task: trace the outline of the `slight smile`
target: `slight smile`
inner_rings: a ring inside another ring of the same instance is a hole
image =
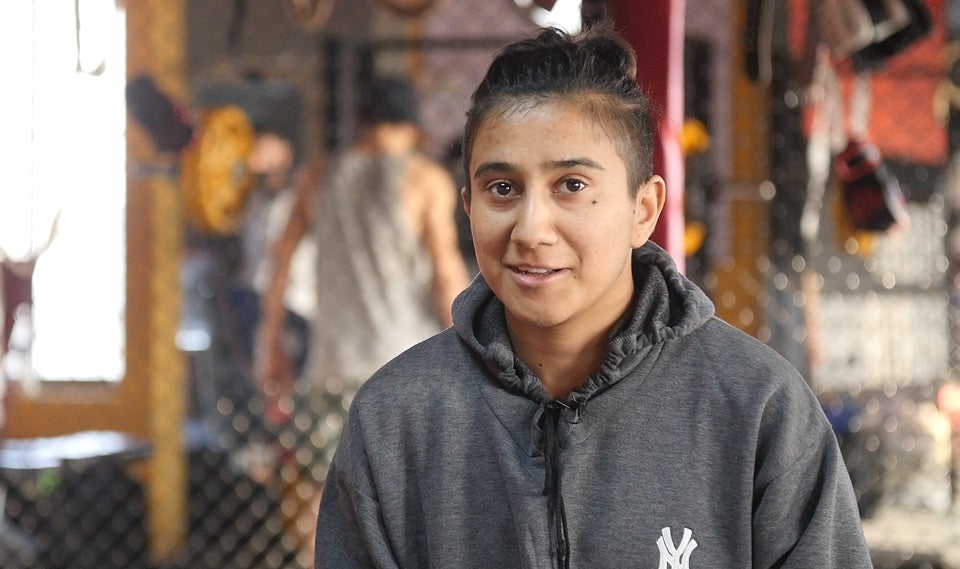
[[[520,284],[530,286],[543,284],[551,280],[558,275],[566,271],[566,269],[560,269],[527,265],[509,265],[508,263],[507,267],[512,273],[516,281]]]

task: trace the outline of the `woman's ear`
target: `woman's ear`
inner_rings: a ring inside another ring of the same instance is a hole
[[[632,243],[633,248],[638,248],[647,242],[655,228],[666,199],[666,183],[660,175],[654,175],[644,182],[637,191],[635,202],[635,222]]]
[[[464,211],[469,219],[470,213],[470,194],[466,186],[463,186],[460,191],[461,198]]]

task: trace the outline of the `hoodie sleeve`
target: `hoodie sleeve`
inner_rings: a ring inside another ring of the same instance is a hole
[[[374,494],[374,488],[361,433],[361,427],[358,414],[354,408],[349,415],[339,442],[335,457],[327,475],[320,506],[316,536],[315,565],[317,569],[392,569],[400,567],[392,553],[379,503]]]
[[[754,500],[753,527],[753,566],[759,568],[806,568],[867,569],[872,567],[851,483],[832,431],[818,431],[822,433],[819,439],[786,469],[770,482],[758,484]]]

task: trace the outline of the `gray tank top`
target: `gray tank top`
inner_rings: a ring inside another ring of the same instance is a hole
[[[402,214],[400,203],[400,180],[410,161],[409,157],[392,158],[373,156],[357,151],[349,151],[331,161],[326,180],[318,196],[318,214],[313,228],[317,245],[317,317],[314,323],[310,375],[316,384],[332,390],[354,389],[381,366],[407,348],[439,331],[440,327],[434,311],[431,289],[433,265],[420,239],[412,233]]]

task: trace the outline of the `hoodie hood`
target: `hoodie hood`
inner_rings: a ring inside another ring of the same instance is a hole
[[[608,336],[607,352],[598,371],[590,375],[582,385],[571,392],[566,401],[576,405],[614,384],[634,369],[650,351],[665,341],[691,333],[713,316],[715,311],[713,303],[697,286],[679,273],[671,257],[661,248],[651,241],[633,252],[634,297],[630,308]],[[503,304],[494,294],[482,276],[478,275],[467,289],[456,298],[453,307],[454,328],[462,340],[483,362],[490,373],[509,391],[525,395],[542,405],[551,400],[536,375],[516,357],[509,338]]]
[[[632,267],[635,290],[630,308],[614,326],[607,340],[607,351],[598,370],[590,375],[562,401],[552,399],[543,388],[540,380],[514,353],[509,337],[503,305],[480,275],[458,298],[453,305],[454,328],[469,349],[476,353],[494,379],[489,383],[480,382],[480,390],[491,409],[521,447],[531,456],[542,455],[544,460],[544,494],[553,531],[551,543],[555,550],[557,567],[567,569],[570,565],[567,515],[563,498],[560,453],[570,441],[584,441],[600,423],[583,419],[587,403],[635,370],[641,379],[647,376],[646,368],[653,365],[666,341],[689,334],[700,327],[714,315],[714,306],[702,291],[678,272],[671,258],[659,247],[650,242],[634,251]],[[606,411],[601,410],[600,417],[612,417],[624,400],[616,397],[596,399]],[[532,401],[526,404],[512,394],[518,394]],[[499,382],[501,389],[494,388],[494,382]]]

